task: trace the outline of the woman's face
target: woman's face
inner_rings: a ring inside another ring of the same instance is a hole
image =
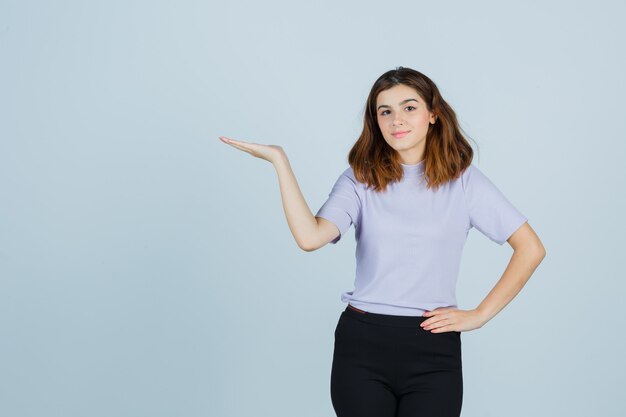
[[[388,145],[398,152],[401,162],[407,164],[414,164],[420,162],[423,158],[426,140],[426,135],[429,125],[435,123],[436,118],[433,113],[428,111],[424,102],[415,89],[404,84],[400,84],[379,93],[376,101],[377,121],[383,136]]]

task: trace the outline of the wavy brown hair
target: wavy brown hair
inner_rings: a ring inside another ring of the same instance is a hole
[[[412,87],[424,101],[428,109],[436,115],[436,122],[429,125],[425,141],[425,160],[424,173],[428,188],[434,187],[435,191],[443,184],[458,177],[472,163],[473,151],[466,137],[470,137],[460,128],[455,112],[442,97],[435,83],[425,75],[413,69],[400,66],[381,75],[375,82],[370,91],[364,111],[364,125],[362,133],[349,152],[348,161],[354,172],[356,179],[377,191],[385,191],[388,184],[401,179],[404,173],[397,152],[387,144],[378,125],[376,113],[376,100],[379,93],[400,84]]]

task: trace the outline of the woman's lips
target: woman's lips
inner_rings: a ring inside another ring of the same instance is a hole
[[[404,132],[400,132],[392,134],[394,137],[398,139],[403,137],[407,135],[410,131],[406,131]]]

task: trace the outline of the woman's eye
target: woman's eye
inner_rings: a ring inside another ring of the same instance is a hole
[[[387,115],[386,114],[390,111],[386,110],[385,110],[380,113],[381,116]],[[416,107],[414,106],[407,106],[406,109],[412,109],[411,111],[416,109]]]

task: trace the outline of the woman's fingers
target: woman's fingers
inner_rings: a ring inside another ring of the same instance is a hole
[[[223,136],[220,136],[220,138],[222,138],[226,140],[228,144],[236,144],[241,145],[252,144],[251,142],[241,141],[242,140],[237,140]]]
[[[219,138],[225,142],[226,143],[238,149],[245,151],[249,153],[252,153],[252,149],[249,147],[247,142],[238,141],[226,137],[220,136]]]
[[[223,142],[229,144],[231,143],[231,139],[223,136],[219,136],[219,139]]]
[[[228,143],[232,146],[238,149],[245,151],[249,153],[253,153],[251,152],[253,151],[244,145],[241,145],[237,143]]]
[[[219,136],[221,140],[236,148],[247,152],[256,157],[272,162],[285,155],[284,150],[279,145],[268,145],[251,142],[240,141],[222,136]]]
[[[275,145],[267,145],[250,142],[240,141],[220,136],[223,141],[236,148],[249,153],[254,156],[271,162],[277,158],[280,153],[282,149]]]

